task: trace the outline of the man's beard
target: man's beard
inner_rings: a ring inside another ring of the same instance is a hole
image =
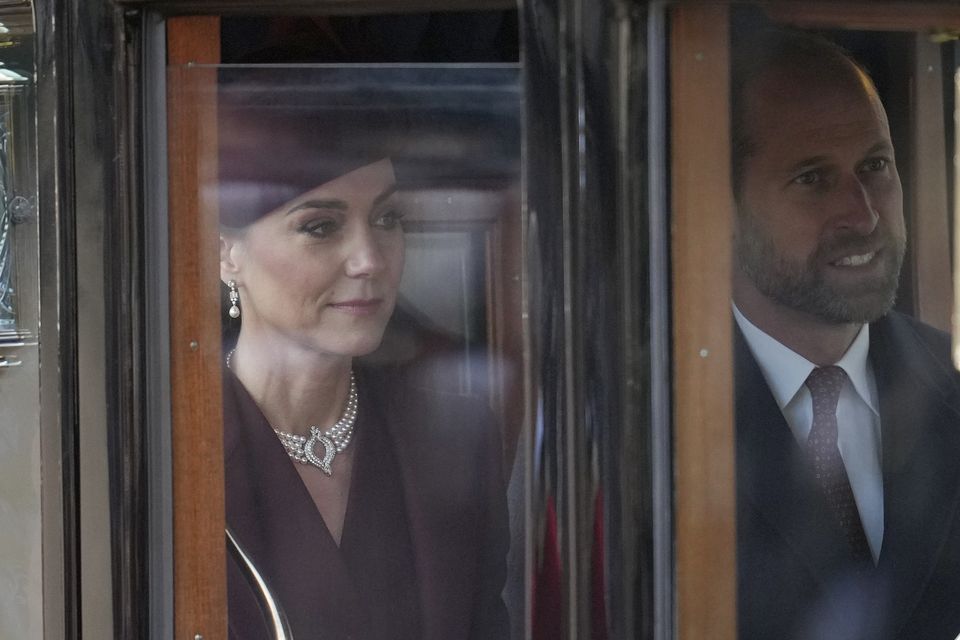
[[[905,238],[893,236],[886,227],[878,227],[873,236],[869,238],[853,233],[846,233],[821,242],[805,262],[791,260],[781,255],[773,241],[750,212],[740,212],[735,247],[740,268],[763,295],[786,307],[803,312],[833,324],[873,322],[889,312],[896,298],[900,272],[905,250]],[[882,250],[872,259],[886,261],[882,273],[852,282],[830,281],[827,271],[827,257],[865,254],[878,244],[876,240],[879,234]]]

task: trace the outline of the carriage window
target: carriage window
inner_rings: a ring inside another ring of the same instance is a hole
[[[520,80],[515,48],[516,26],[498,13],[467,23],[443,16],[373,18],[223,19],[221,65],[174,65],[170,76],[178,92],[174,116],[194,133],[190,143],[196,155],[193,200],[208,236],[208,287],[221,297],[223,461],[229,627],[269,636],[277,628],[305,638],[322,629],[333,637],[509,637],[523,621],[523,534],[510,520],[523,503],[506,499],[524,416],[521,299]],[[459,51],[466,62],[435,62],[439,51]]]
[[[949,603],[960,590],[956,577],[960,560],[955,549],[960,523],[942,514],[956,499],[957,416],[960,381],[950,359],[951,271],[950,158],[944,141],[953,138],[952,87],[954,46],[926,34],[785,28],[746,11],[734,13],[732,59],[732,181],[735,204],[733,281],[738,514],[739,632],[749,637],[802,636],[830,627],[849,635],[876,637],[904,627],[921,636],[955,637],[960,631],[960,617]],[[924,570],[904,572],[904,563]]]
[[[44,583],[41,569],[43,561],[41,495],[40,365],[38,340],[39,322],[39,240],[37,220],[37,171],[35,129],[36,108],[35,97],[33,20],[30,5],[12,8],[0,17],[0,409],[0,549],[0,637],[41,638],[43,626]]]
[[[729,39],[730,97],[729,183],[720,197],[730,203],[731,273],[729,300],[716,300],[718,315],[732,307],[733,433],[724,446],[732,448],[733,492],[722,497],[735,558],[725,575],[735,605],[726,610],[740,637],[891,637],[897,634],[952,638],[960,632],[960,617],[950,603],[959,593],[957,544],[960,527],[954,513],[959,477],[954,464],[960,445],[956,432],[960,379],[951,361],[954,169],[956,42],[946,28],[931,34],[929,20],[850,6],[841,11],[787,3],[760,8],[742,5],[731,8]],[[705,65],[717,51],[692,50],[688,70]],[[692,422],[677,424],[682,449],[696,431]],[[678,534],[692,547],[699,543],[682,526]],[[715,351],[702,348],[698,357],[708,359]]]

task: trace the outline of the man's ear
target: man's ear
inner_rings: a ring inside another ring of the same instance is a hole
[[[220,276],[222,281],[226,283],[232,280],[238,280],[241,270],[240,261],[240,239],[235,235],[221,233],[219,237],[220,267]]]

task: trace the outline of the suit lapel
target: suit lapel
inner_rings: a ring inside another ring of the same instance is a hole
[[[920,599],[937,563],[951,524],[955,520],[960,486],[960,465],[954,456],[959,449],[960,417],[955,374],[934,357],[914,329],[902,318],[894,314],[871,326],[871,356],[880,398],[883,460],[884,513],[884,534],[879,567],[891,589],[890,602],[894,603],[894,629],[902,626]]]
[[[792,552],[794,564],[805,567],[812,579],[827,592],[834,587],[839,576],[851,575],[854,571],[843,534],[814,481],[804,453],[794,437],[741,333],[737,328],[735,339],[736,375],[737,458],[738,501],[783,539],[785,548]],[[740,539],[750,539],[747,534]]]
[[[749,508],[784,540],[786,548],[792,551],[796,563],[807,568],[812,577],[825,589],[849,560],[845,539],[814,483],[804,453],[798,445],[741,333],[737,328],[735,338],[738,501]],[[741,535],[741,539],[747,539],[750,535]]]

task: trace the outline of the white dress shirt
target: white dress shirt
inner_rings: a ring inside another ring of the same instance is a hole
[[[876,563],[879,557],[883,535],[883,488],[881,466],[881,437],[878,395],[873,370],[868,358],[869,342],[869,325],[864,325],[847,351],[835,364],[845,371],[847,378],[839,398],[837,412],[839,450],[845,466],[871,552]],[[813,415],[811,394],[804,383],[815,365],[773,338],[754,325],[733,305],[735,319],[761,371],[797,442],[804,447],[812,425]]]

